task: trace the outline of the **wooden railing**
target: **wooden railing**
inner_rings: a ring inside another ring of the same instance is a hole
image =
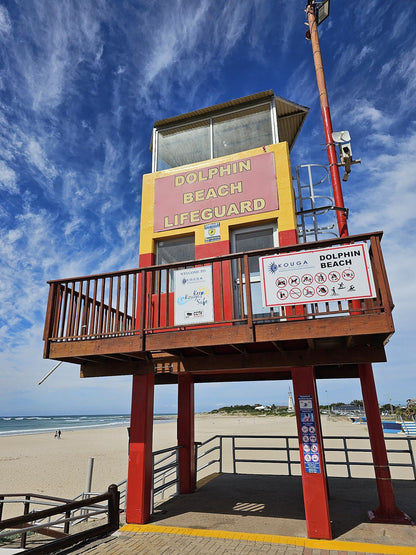
[[[119,529],[119,494],[117,486],[113,484],[109,487],[107,492],[90,498],[77,501],[62,502],[59,498],[48,497],[35,494],[20,494],[0,495],[0,520],[5,497],[24,497],[24,515],[6,519],[0,521],[0,538],[21,534],[20,547],[25,549],[28,531],[54,538],[54,540],[28,549],[24,552],[42,555],[60,550],[85,540],[94,538]],[[70,516],[73,512],[88,507],[96,508],[96,513],[107,513],[107,523],[72,534],[68,534],[70,523],[75,520],[79,520],[80,516]],[[40,498],[52,501],[61,501],[60,504],[51,508],[29,512],[31,503],[39,503]],[[98,504],[107,500],[108,508],[103,510]],[[56,515],[65,515],[55,520],[49,520]],[[63,526],[63,530],[58,528]]]
[[[380,245],[382,232],[359,235],[291,246],[225,255],[218,257],[109,273],[50,281],[50,288],[44,335],[45,344],[45,357],[48,356],[50,342],[84,341],[137,335],[138,350],[145,350],[144,339],[148,334],[178,330],[174,323],[173,272],[178,269],[211,266],[213,275],[214,322],[204,326],[212,327],[245,323],[250,327],[258,324],[283,323],[309,319],[317,319],[355,314],[390,314],[393,305]],[[250,282],[250,266],[253,260],[265,255],[305,251],[318,248],[362,242],[369,244],[370,258],[376,289],[376,298],[354,301],[325,301],[294,306],[290,305],[266,311],[258,308],[259,283]]]

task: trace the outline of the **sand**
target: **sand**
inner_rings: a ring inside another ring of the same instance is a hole
[[[53,434],[39,434],[4,437],[0,437],[0,493],[22,493],[31,492],[71,499],[85,490],[89,461],[93,456],[94,464],[92,490],[97,493],[105,491],[110,484],[120,482],[127,477],[128,453],[128,436],[127,429],[123,427],[116,428],[92,429],[64,432],[60,440],[54,439]],[[200,414],[195,417],[195,441],[204,441],[217,434],[290,435],[296,435],[296,421],[294,417],[213,416]],[[367,426],[352,423],[347,419],[328,420],[328,416],[323,416],[322,424],[324,436],[364,436],[368,435]],[[153,451],[175,445],[176,441],[176,422],[155,423]]]

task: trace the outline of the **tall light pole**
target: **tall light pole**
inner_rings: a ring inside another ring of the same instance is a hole
[[[311,41],[318,88],[324,129],[333,191],[334,199],[336,210],[338,228],[340,237],[348,237],[347,214],[344,203],[336,150],[332,135],[333,131],[323,65],[317,28],[319,24],[326,16],[321,16],[321,21],[317,16],[317,9],[328,7],[328,11],[326,15],[329,14],[329,1],[321,2],[314,0],[307,0],[306,11],[308,21],[309,29],[307,33],[307,38]]]
[[[396,507],[383,431],[372,367],[370,363],[358,364],[360,379],[372,453],[380,506],[374,511],[369,511],[371,521],[390,523],[408,523],[411,519]],[[329,0],[307,0],[306,11],[309,29],[306,37],[311,41],[314,61],[328,156],[339,232],[340,237],[348,237],[348,227],[337,160],[336,150],[332,135],[333,131],[318,34],[317,27],[329,14]],[[358,305],[352,308],[359,308],[359,301],[352,301]]]

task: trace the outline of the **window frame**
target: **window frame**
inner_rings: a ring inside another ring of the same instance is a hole
[[[152,172],[162,171],[164,170],[157,170],[158,154],[159,134],[165,131],[169,131],[178,128],[182,128],[192,124],[209,121],[210,147],[210,159],[214,159],[214,123],[215,119],[227,115],[238,114],[238,113],[268,105],[271,122],[272,140],[274,145],[279,142],[278,135],[277,114],[276,105],[274,99],[246,106],[229,110],[228,110],[212,116],[193,119],[192,122],[183,122],[166,127],[153,129],[152,144]]]

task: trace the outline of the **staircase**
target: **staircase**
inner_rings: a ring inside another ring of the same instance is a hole
[[[407,436],[416,437],[416,422],[414,421],[407,421],[409,422],[402,421],[402,429],[403,431]]]

